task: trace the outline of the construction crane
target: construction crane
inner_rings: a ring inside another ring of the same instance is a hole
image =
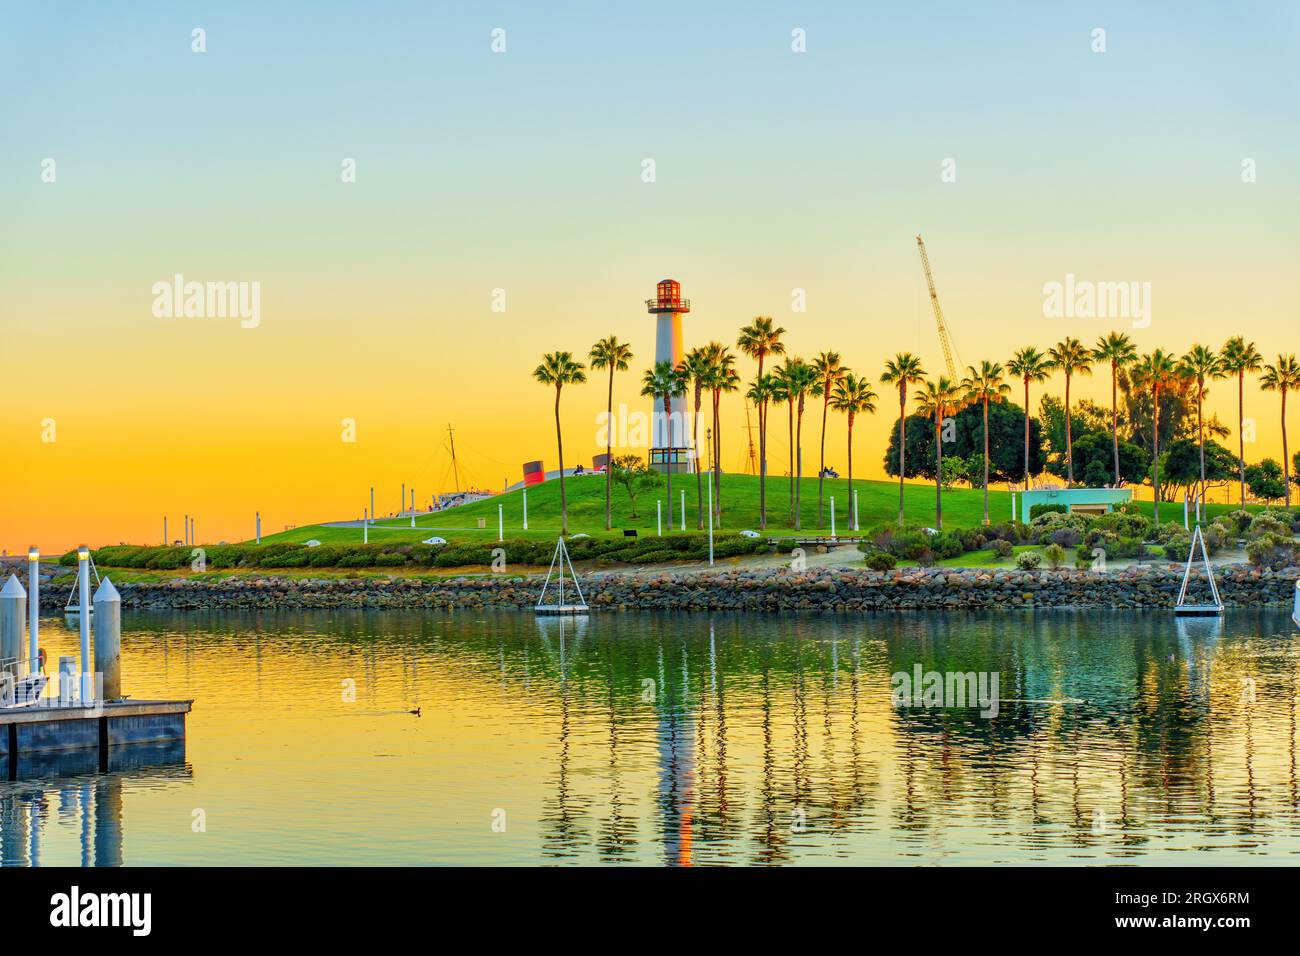
[[[956,362],[961,361],[956,355],[937,295],[928,257],[922,237],[919,233],[916,237],[934,315],[949,377],[954,383],[959,381]]]

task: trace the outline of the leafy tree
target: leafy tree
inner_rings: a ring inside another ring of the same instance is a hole
[[[989,405],[989,465],[991,482],[1020,480],[1024,472],[1021,446],[1026,417],[1023,410],[1014,402],[1005,401]],[[934,480],[935,455],[933,422],[926,416],[915,414],[906,418],[904,424],[906,477]],[[982,406],[964,406],[952,418],[950,433],[951,441],[944,442],[944,456],[955,455],[968,460],[984,453]],[[1037,473],[1043,469],[1042,435],[1039,419],[1030,417],[1030,473]],[[884,459],[886,474],[899,475],[899,452],[896,429],[892,431]]]
[[[1205,441],[1203,448],[1193,439],[1179,438],[1172,441],[1162,459],[1162,468],[1166,481],[1174,486],[1188,488],[1199,484],[1204,474],[1204,482],[1225,482],[1231,479],[1236,471],[1236,458],[1227,448],[1212,440]]]
[[[1246,467],[1245,472],[1247,485],[1252,496],[1265,501],[1274,501],[1283,497],[1286,492],[1282,468],[1275,459],[1266,458],[1258,463]]]
[[[534,369],[533,376],[539,383],[555,387],[554,417],[556,430],[562,527],[562,534],[568,536],[567,516],[567,502],[565,490],[562,439],[560,412],[560,399],[563,386],[567,384],[581,384],[587,382],[583,364],[575,361],[567,350],[544,354],[542,363]]]
[[[1107,432],[1089,431],[1074,440],[1074,452],[1076,467],[1087,487],[1101,487],[1122,483],[1136,483],[1144,481],[1150,472],[1151,462],[1150,455],[1143,449],[1128,441],[1121,441],[1119,447],[1120,474],[1118,482],[1113,472],[1114,450],[1111,437]]]
[[[630,518],[635,519],[639,517],[636,508],[636,496],[643,491],[651,490],[659,484],[659,474],[648,467],[640,456],[632,455],[624,455],[614,460],[611,467],[612,479],[623,487],[629,498],[631,509]]]

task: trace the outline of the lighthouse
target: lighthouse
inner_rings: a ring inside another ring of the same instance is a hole
[[[667,471],[670,464],[673,472],[693,470],[693,459],[690,455],[690,436],[687,426],[686,397],[675,397],[670,400],[671,416],[665,421],[662,398],[653,399],[650,459],[650,467],[662,472]],[[681,297],[681,285],[674,279],[664,279],[657,284],[656,297],[645,301],[648,312],[656,316],[656,338],[655,363],[668,362],[675,368],[683,362],[682,315],[690,311],[690,301]]]

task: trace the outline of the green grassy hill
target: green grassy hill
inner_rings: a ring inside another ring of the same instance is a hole
[[[504,507],[506,538],[554,538],[560,530],[559,483],[553,479],[528,490],[528,532],[522,530],[523,495],[519,490],[437,514],[417,516],[415,529],[410,528],[410,519],[380,519],[370,530],[371,543],[414,542],[435,534],[451,541],[497,540],[499,505]],[[604,534],[604,477],[592,475],[566,479],[570,533]],[[720,531],[758,530],[759,480],[751,475],[724,475],[722,482],[723,522]],[[826,511],[821,527],[817,523],[817,481],[806,477],[802,482],[802,535],[830,534],[829,497],[835,496],[837,534],[848,533],[847,480],[825,480]],[[664,530],[667,534],[666,484],[661,482],[657,489],[637,494],[637,517],[633,519],[627,494],[615,483],[613,491],[614,535],[633,527],[642,535],[656,533],[656,498],[664,502]],[[897,519],[898,485],[892,482],[854,480],[863,528]],[[944,493],[945,527],[966,527],[982,523],[982,491],[958,488]],[[775,536],[795,535],[789,504],[789,478],[768,478],[768,532]],[[320,540],[325,543],[360,543],[361,528],[332,528],[314,524],[263,537],[263,542]],[[935,494],[933,485],[907,484],[905,498],[909,523],[934,525]],[[693,475],[674,476],[673,486],[675,531],[680,529],[678,506],[682,489],[686,491],[687,531],[697,531],[696,483]],[[1010,496],[1006,491],[989,491],[991,520],[1000,521],[1010,517]],[[477,527],[481,517],[486,527]]]
[[[559,483],[553,479],[528,490],[528,532],[522,529],[523,494],[519,490],[437,514],[418,516],[413,530],[408,519],[380,519],[370,530],[371,543],[416,542],[435,534],[452,542],[497,540],[499,505],[504,507],[505,538],[554,538],[560,531]],[[604,477],[593,475],[566,479],[570,534],[604,535]],[[751,475],[723,476],[723,522],[718,531],[758,530],[759,480]],[[820,527],[817,523],[817,480],[805,477],[802,483],[802,536],[829,534],[829,497],[835,496],[837,534],[848,534],[847,480],[825,480],[826,514]],[[656,533],[655,498],[664,501],[664,532],[669,533],[664,482],[656,490],[637,494],[637,518],[632,518],[628,497],[616,483],[613,490],[614,535],[633,527],[642,535]],[[898,484],[891,482],[855,480],[861,526],[865,529],[897,519]],[[983,522],[983,494],[979,489],[959,488],[943,492],[944,527],[973,527]],[[768,533],[774,536],[795,535],[789,504],[789,478],[768,478]],[[264,542],[302,542],[313,538],[324,543],[360,543],[362,529],[310,525],[263,537]],[[935,517],[934,485],[908,483],[904,494],[908,523],[933,526]],[[681,490],[686,490],[687,532],[697,531],[696,484],[693,476],[674,476],[673,497],[679,503]],[[1011,518],[1010,494],[1003,490],[989,490],[990,519],[996,523]],[[1165,503],[1161,508],[1164,521],[1182,521],[1181,503]],[[1237,509],[1235,505],[1210,505],[1210,516]],[[1150,516],[1151,502],[1137,502],[1137,507]],[[674,506],[675,532],[681,527],[678,509]]]

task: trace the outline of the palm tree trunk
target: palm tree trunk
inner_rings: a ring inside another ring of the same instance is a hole
[[[605,530],[610,531],[612,527],[612,506],[611,501],[612,479],[612,431],[607,434],[605,506]],[[610,370],[607,405],[607,426],[612,429],[612,393],[614,378],[615,363],[611,363]]]
[[[848,498],[850,521],[851,527],[854,532],[859,531],[856,525],[852,520],[853,510],[852,506],[853,498],[853,458],[852,453],[853,443],[852,436],[854,420],[854,414],[850,410],[848,418]]]
[[[673,502],[671,482],[675,453],[673,448],[669,447],[666,464],[668,509],[668,526],[671,532],[673,525]],[[663,401],[668,443],[670,447],[672,443],[671,429],[672,425],[671,412],[671,396],[665,393],[663,397]]]
[[[801,530],[801,494],[802,460],[801,438],[803,409],[801,398],[795,442],[795,477],[793,506],[794,510],[794,530]]]
[[[988,499],[989,453],[988,418],[988,396],[985,392],[983,406],[984,456],[983,483],[984,513],[983,524],[986,526],[990,525]]]
[[[1029,387],[1029,376],[1024,376],[1025,404],[1024,447],[1024,472],[1025,490],[1028,491],[1030,487],[1030,428],[1029,405],[1030,398]]]
[[[1153,507],[1154,517],[1157,528],[1160,522],[1159,515],[1159,473],[1158,469],[1159,445],[1158,433],[1159,419],[1159,390],[1158,386],[1153,389]]]
[[[698,426],[702,400],[702,390],[698,381],[695,387],[695,411],[692,429],[692,438],[693,448],[695,452],[694,463],[697,479],[697,504],[698,530],[703,530],[705,520],[703,510],[703,487],[700,466],[701,456],[699,455]]]
[[[794,401],[793,397],[787,402],[789,419],[788,430],[789,466],[789,501],[788,506],[793,519],[795,503],[795,468]]]
[[[1287,388],[1281,388],[1281,416],[1283,451],[1285,506],[1289,509],[1291,505],[1291,491],[1289,450],[1286,426],[1286,410]]]
[[[824,388],[823,393],[823,415],[821,429],[818,492],[818,513],[817,524],[819,528],[823,525],[823,487],[825,467],[825,446],[826,430],[829,396],[829,386],[823,381]]]
[[[942,530],[942,507],[941,498],[942,476],[942,452],[941,429],[942,413],[940,409],[936,408],[935,426],[936,430],[936,456],[937,460],[936,479],[936,530]]]
[[[1072,451],[1072,440],[1070,414],[1070,393],[1071,377],[1067,372],[1065,383],[1065,420],[1067,444],[1067,488],[1073,486]]]
[[[711,389],[713,440],[711,448],[710,479],[714,486],[714,500],[713,507],[715,518],[715,523],[720,525],[721,510],[718,468],[720,438],[719,421],[719,390]]]
[[[1117,366],[1113,360],[1111,364],[1112,372],[1112,432],[1113,454],[1113,480],[1116,486],[1121,484],[1118,445],[1117,420]]]
[[[766,421],[765,410],[766,402],[760,402],[759,406],[760,428],[759,472],[760,482],[760,529],[766,530],[766,505],[765,492],[766,470]]]
[[[565,490],[562,439],[560,420],[560,401],[561,387],[558,383],[556,387],[555,418],[557,434],[557,451],[559,462],[560,499],[561,505],[562,527],[562,535],[567,536],[567,506]]]
[[[1244,473],[1244,436],[1243,432],[1244,414],[1244,370],[1239,372],[1239,414],[1238,423],[1239,445],[1240,508],[1245,510],[1245,495],[1246,491]]]
[[[899,457],[899,515],[898,520],[899,526],[903,528],[905,520],[904,503],[905,449],[905,407],[906,401],[905,384],[900,383],[900,412],[898,433]]]
[[[1206,481],[1205,470],[1204,440],[1202,410],[1203,406],[1203,379],[1198,379],[1198,390],[1197,411],[1200,482],[1197,495],[1197,500],[1203,508]]]

